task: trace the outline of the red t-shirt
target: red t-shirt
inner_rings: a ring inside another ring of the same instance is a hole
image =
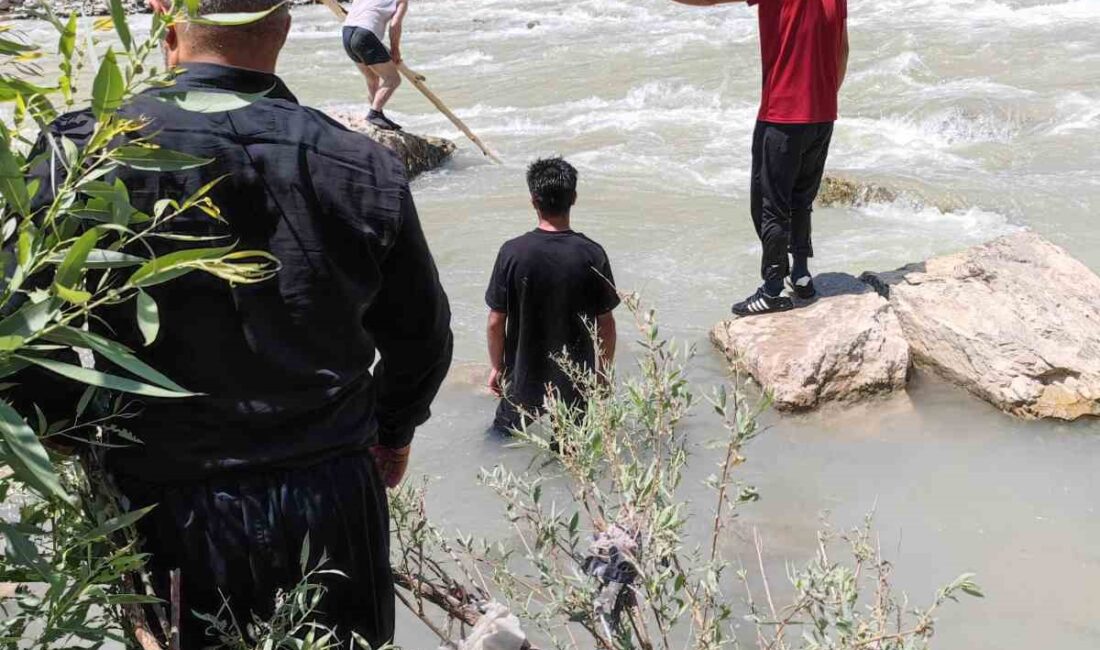
[[[847,16],[847,0],[748,0],[749,5],[759,5],[759,26],[763,67],[763,89],[759,120],[780,123],[818,123],[835,121],[838,115],[837,100],[839,81],[839,55],[841,51]]]

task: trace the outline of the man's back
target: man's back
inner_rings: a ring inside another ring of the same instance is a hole
[[[508,242],[501,249],[486,296],[487,303],[492,310],[507,313],[507,329],[505,345],[505,366],[510,387],[508,398],[534,411],[542,404],[548,383],[558,389],[564,399],[572,399],[574,392],[571,384],[553,358],[567,350],[572,360],[588,368],[595,368],[596,356],[589,330],[597,317],[614,309],[619,302],[608,257],[600,245],[581,234],[571,231],[550,231],[538,229]],[[506,428],[517,424],[513,413],[505,406],[498,416],[498,425]]]
[[[151,239],[159,254],[197,246],[236,246],[272,252],[282,266],[275,280],[237,287],[198,272],[150,289],[164,323],[155,343],[142,351],[143,359],[201,397],[180,401],[148,401],[141,416],[127,423],[144,445],[110,452],[109,462],[116,472],[154,482],[190,479],[230,469],[298,465],[370,446],[380,438],[396,447],[422,422],[450,360],[449,311],[398,160],[368,138],[349,132],[314,110],[301,107],[274,75],[196,63],[168,93],[230,89],[242,93],[270,91],[264,99],[232,112],[202,113],[181,110],[146,93],[124,111],[152,120],[147,130],[162,147],[214,160],[210,165],[182,172],[157,174],[120,170],[136,208],[151,215],[159,199],[185,197],[220,178],[210,195],[225,221],[192,209],[158,230],[174,239]],[[103,315],[124,343],[142,349],[130,306]],[[60,133],[79,140],[90,128],[90,117],[78,115],[59,124]],[[378,350],[389,364],[376,382],[369,373]],[[178,237],[219,238],[198,244]]]
[[[837,119],[837,96],[841,76],[838,64],[847,13],[847,0],[750,0],[749,4],[758,4],[763,71],[763,89],[759,120],[774,123],[817,123],[832,122]]]

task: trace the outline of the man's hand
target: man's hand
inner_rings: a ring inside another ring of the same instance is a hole
[[[493,368],[490,373],[488,381],[488,388],[492,394],[499,398],[503,398],[503,389],[502,385],[503,379],[503,371],[497,368]]]
[[[376,445],[370,450],[377,468],[382,479],[387,488],[394,489],[402,482],[407,470],[411,453],[411,445],[397,449]]]

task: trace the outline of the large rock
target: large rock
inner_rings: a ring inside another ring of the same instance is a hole
[[[906,384],[910,363],[909,350],[900,326],[887,300],[851,275],[823,274],[817,278],[820,298],[791,312],[730,320],[720,324],[712,331],[711,338],[733,363],[741,365],[766,390],[772,394],[777,408],[784,410],[808,410],[830,401],[847,401],[902,390]]]
[[[438,168],[450,158],[456,149],[455,143],[445,139],[419,136],[403,131],[389,131],[376,128],[367,121],[364,115],[345,112],[332,112],[330,115],[353,130],[364,134],[396,152],[404,162],[410,179],[422,173]]]
[[[865,274],[864,279],[889,298],[909,342],[914,360],[1010,413],[1027,418],[1056,418],[1072,420],[1089,415],[1100,415],[1100,277],[1061,248],[1027,230],[962,252],[883,274]]]

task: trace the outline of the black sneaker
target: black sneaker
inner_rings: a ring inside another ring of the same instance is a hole
[[[809,300],[817,297],[817,292],[813,282],[812,276],[807,275],[796,279],[788,276],[787,285],[794,295],[803,300]]]
[[[736,315],[742,317],[789,311],[795,307],[790,298],[782,296],[776,297],[768,296],[762,288],[742,302],[733,305],[732,312]]]
[[[391,131],[401,131],[402,127],[388,118],[388,117],[381,113],[368,116],[368,122],[379,129]]]

